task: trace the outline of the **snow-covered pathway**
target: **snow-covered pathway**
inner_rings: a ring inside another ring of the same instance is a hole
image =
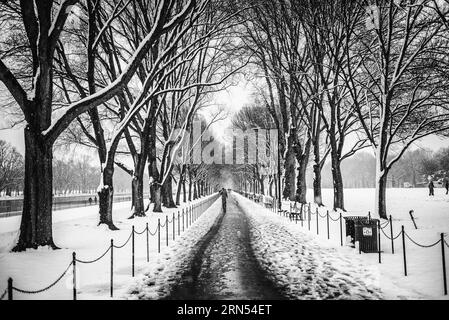
[[[246,216],[238,206],[235,198],[231,196],[228,201],[226,214],[222,212],[208,233],[198,243],[193,251],[191,263],[187,266],[181,281],[171,292],[169,299],[279,299],[284,298],[279,291],[266,277],[265,273],[261,270],[253,253],[250,243],[249,226]]]
[[[214,214],[209,216],[209,221],[201,226],[203,231],[208,224],[209,230],[197,241],[177,250],[183,256],[176,259],[177,263],[164,270],[147,272],[129,291],[131,298],[148,299],[246,299],[254,300],[263,299],[380,299],[385,298],[379,287],[379,274],[377,269],[366,267],[355,256],[344,254],[332,247],[324,246],[316,241],[309,235],[291,228],[279,217],[233,192],[228,200],[228,213],[223,213],[217,205],[213,206]]]
[[[379,299],[383,298],[378,285],[379,276],[377,270],[367,268],[353,256],[343,254],[334,248],[323,246],[315,241],[311,236],[289,227],[282,219],[259,206],[255,206],[251,201],[239,195],[235,195],[239,204],[248,216],[251,228],[251,244],[255,254],[262,268],[269,274],[271,281],[281,287],[284,294],[291,299]]]

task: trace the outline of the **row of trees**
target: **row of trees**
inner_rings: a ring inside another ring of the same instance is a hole
[[[23,156],[10,144],[5,141],[0,140],[0,194],[4,192],[6,196],[11,196],[13,192],[17,193],[22,190],[23,182]]]
[[[251,56],[255,76],[264,81],[259,88],[261,104],[269,113],[280,133],[280,145],[284,167],[283,197],[305,203],[306,187],[306,167],[312,161],[314,200],[321,206],[321,172],[326,159],[330,160],[334,193],[334,209],[345,209],[341,163],[363,148],[371,147],[375,156],[375,213],[386,219],[386,191],[388,173],[414,142],[428,135],[447,135],[449,127],[447,60],[448,6],[446,2],[426,0],[406,1],[364,1],[322,0],[290,1],[280,0],[254,1],[242,1],[241,6],[249,5],[251,9],[241,12],[247,22],[237,28],[247,53]]]
[[[240,69],[227,61],[228,47],[233,40],[226,35],[236,15],[222,10],[221,0],[84,0],[34,1],[18,0],[0,2],[0,22],[2,29],[0,52],[0,79],[14,101],[24,125],[25,145],[24,203],[19,241],[14,250],[47,245],[54,247],[52,232],[53,148],[59,143],[78,143],[96,150],[99,166],[100,184],[98,188],[99,208],[99,222],[115,230],[112,213],[114,186],[113,178],[115,167],[119,166],[131,175],[133,217],[145,215],[143,192],[143,174],[148,171],[153,211],[162,211],[162,205],[175,206],[172,193],[174,155],[190,126],[197,110],[205,106],[212,93],[225,87],[227,79]],[[204,181],[197,177],[200,188],[204,190]],[[122,159],[130,156],[132,164]]]

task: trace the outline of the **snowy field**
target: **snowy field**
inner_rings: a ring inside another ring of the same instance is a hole
[[[381,289],[386,292],[393,292],[400,287],[401,293],[397,293],[398,298],[449,299],[443,295],[443,277],[441,243],[431,248],[423,248],[415,245],[406,237],[406,245],[407,267],[408,276],[404,276],[403,252],[401,235],[394,242],[394,254],[392,254],[392,243],[382,232],[381,237],[382,263],[378,264],[378,257],[377,253],[360,255],[367,267],[377,266],[382,277]],[[403,225],[406,233],[419,244],[432,245],[440,239],[441,233],[445,233],[446,242],[449,243],[449,196],[440,188],[435,189],[435,197],[428,197],[426,188],[393,188],[387,190],[387,206],[388,214],[392,216],[394,237],[398,236]],[[309,232],[307,222],[304,222],[302,227],[300,222],[288,222],[305,232],[312,234],[325,245],[332,244],[335,248],[340,247],[340,228],[339,221],[330,220],[329,225],[330,240],[327,239],[327,231],[326,206],[318,209],[321,216],[318,220],[318,236],[316,225],[316,214],[312,215]],[[342,213],[343,216],[360,215],[365,217],[374,207],[374,189],[345,189],[345,203],[347,211]],[[323,189],[323,200],[325,205],[332,207],[333,196],[332,189]],[[418,229],[415,228],[409,214],[409,210],[414,210],[414,216]],[[309,202],[313,200],[313,191],[308,189],[307,198]],[[449,247],[445,246],[446,266],[449,261]],[[331,218],[338,219],[338,214],[329,210]],[[383,230],[390,237],[390,225]],[[289,203],[283,202],[283,209],[289,209]],[[359,255],[357,248],[351,249],[354,255]],[[343,235],[345,235],[345,225],[343,220]],[[317,209],[312,205],[312,213]],[[260,206],[256,206],[257,210],[260,210]]]
[[[120,249],[114,249],[114,298],[123,299],[161,298],[165,296],[170,284],[177,279],[179,268],[184,262],[191,247],[204,235],[219,213],[219,202],[215,203],[183,234],[181,221],[181,237],[176,233],[179,225],[175,225],[175,241],[173,241],[173,212],[177,217],[178,209],[164,209],[164,213],[156,214],[152,213],[146,218],[127,219],[130,214],[130,202],[114,203],[114,221],[121,230],[113,232],[97,225],[97,207],[77,208],[58,211],[53,214],[55,243],[62,249],[54,251],[43,248],[22,253],[8,252],[17,241],[20,217],[0,218],[0,296],[5,290],[8,276],[13,278],[15,287],[31,290],[41,289],[55,280],[68,267],[74,250],[78,259],[89,260],[97,258],[107,250],[111,239],[119,246],[128,240],[133,224],[137,232],[143,231],[148,222],[150,233],[156,233],[158,218],[163,223],[169,218],[168,247],[165,227],[161,228],[161,253],[158,254],[157,235],[149,237],[149,263],[147,263],[145,234],[135,236],[135,279],[131,275],[131,243]],[[435,299],[448,299],[443,292],[441,245],[422,249],[406,239],[408,277],[404,276],[401,236],[394,241],[395,254],[392,254],[391,242],[382,233],[382,263],[378,264],[378,254],[359,254],[358,249],[340,245],[340,222],[329,220],[329,241],[327,235],[326,207],[321,208],[317,236],[316,227],[316,215],[312,215],[309,232],[307,223],[293,222],[248,200],[244,208],[250,216],[255,233],[259,232],[259,241],[253,243],[256,253],[265,251],[265,255],[259,255],[264,262],[272,265],[273,273],[282,275],[278,280],[284,284],[300,282],[305,274],[297,271],[308,267],[307,263],[298,265],[292,257],[299,259],[295,251],[298,244],[308,243],[308,254],[319,257],[320,264],[314,266],[318,275],[326,274],[328,267],[348,274],[337,279],[338,287],[348,283],[356,284],[357,290],[349,292],[340,298]],[[427,189],[387,189],[388,212],[393,216],[393,236],[398,235],[403,224],[408,235],[418,243],[428,245],[437,242],[441,232],[449,233],[449,197],[440,189],[435,189],[435,197],[427,197]],[[108,252],[101,260],[92,264],[77,264],[78,299],[109,299],[110,256]],[[366,215],[374,206],[374,189],[345,189],[346,212],[342,215]],[[40,294],[30,295],[14,292],[14,299],[72,299],[72,278],[70,269],[66,276],[51,289]],[[290,297],[299,297],[301,292],[308,298],[339,298],[319,292],[300,291],[292,288]],[[332,206],[332,189],[323,189],[324,204]],[[275,231],[281,228],[289,232],[284,241],[280,241]],[[408,211],[412,209],[419,229],[415,230]],[[446,263],[449,264],[449,248],[446,247]],[[330,212],[330,217],[338,219],[338,213]],[[308,189],[308,200],[312,200],[312,191]],[[389,235],[389,226],[383,230]],[[361,278],[352,274],[364,274]],[[289,208],[286,202],[283,209]],[[271,227],[265,228],[267,222]]]
[[[136,232],[144,231],[148,222],[150,232],[155,235],[149,235],[149,264],[147,261],[146,234],[135,235],[135,275],[141,274],[145,270],[157,268],[161,260],[162,256],[166,257],[170,247],[178,241],[178,225],[182,238],[191,237],[195,240],[197,233],[191,233],[195,224],[200,223],[208,214],[207,210],[192,226],[187,229],[187,218],[184,218],[184,233],[182,215],[178,223],[178,213],[189,205],[194,205],[209,198],[205,197],[181,206],[177,209],[164,209],[164,213],[149,213],[148,217],[129,219],[130,213],[130,202],[125,202],[114,204],[113,212],[115,224],[121,230],[117,231],[111,231],[104,227],[98,227],[98,210],[96,206],[63,210],[54,213],[54,241],[61,250],[52,250],[45,248],[18,253],[9,252],[17,240],[21,217],[0,218],[0,297],[6,288],[8,276],[14,279],[14,287],[29,290],[37,290],[45,287],[57,279],[68,266],[72,258],[72,252],[76,251],[77,259],[86,261],[98,258],[108,249],[112,238],[115,246],[120,246],[126,242],[134,224]],[[77,263],[76,275],[77,279],[78,299],[108,299],[110,294],[110,251],[103,258],[92,264]],[[132,281],[131,270],[132,255],[131,248],[131,240],[122,249],[114,248],[114,298],[122,298]],[[72,267],[67,273],[53,288],[44,292],[32,295],[14,292],[14,299],[72,299]],[[163,226],[169,218],[169,228],[161,227],[161,254],[158,253],[158,241],[157,232],[158,218]],[[173,214],[175,214],[175,241],[173,241]]]

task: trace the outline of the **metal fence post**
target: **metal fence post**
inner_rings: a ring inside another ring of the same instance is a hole
[[[327,225],[327,238],[330,239],[329,223],[329,212],[328,209],[326,213]]]
[[[165,221],[166,229],[166,246],[168,246],[169,236],[169,230],[168,221],[168,217],[166,214],[166,223]]]
[[[174,211],[172,216],[173,228],[173,240],[175,240],[175,232],[176,234],[175,225],[175,214]]]
[[[389,216],[390,228],[391,244],[392,250],[392,254],[394,254],[394,243],[393,228],[392,221],[392,217],[391,215]]]
[[[342,228],[343,230],[342,225],[342,216],[341,211],[339,215],[340,229],[340,234],[341,246],[343,246],[343,239]]]
[[[184,219],[185,221],[184,214],[184,207],[182,210],[182,230],[184,233],[184,222],[185,224]]]
[[[405,276],[407,276],[407,272],[406,255],[405,238],[405,234],[404,227],[402,224],[401,228],[403,249],[403,254],[404,268],[404,272]]]
[[[178,237],[180,234],[180,213],[178,209]]]
[[[316,221],[317,227],[316,225],[317,235],[319,235],[319,212],[317,207],[316,210]]]
[[[379,254],[378,260],[379,258],[379,263],[381,263],[381,230],[380,221],[379,219],[377,223],[378,227],[378,256]]]
[[[132,229],[132,277],[134,277],[135,271],[134,273],[135,259],[135,228],[133,224]]]
[[[160,218],[158,218],[158,253],[160,253]]]
[[[113,297],[113,252],[114,246],[113,239],[111,239],[111,248],[110,265],[110,297]]]
[[[72,279],[73,283],[73,300],[77,300],[77,296],[76,281],[76,254],[74,251],[72,254],[72,259],[73,275]]]
[[[8,278],[8,300],[13,300],[13,280],[10,276],[10,278]]]
[[[444,237],[444,233],[441,233],[441,240],[442,258],[443,275],[444,291],[444,295],[447,295],[447,277],[446,271],[445,252],[445,247],[444,249],[445,244]]]
[[[147,222],[146,224],[146,252],[147,262],[149,262],[149,227]]]

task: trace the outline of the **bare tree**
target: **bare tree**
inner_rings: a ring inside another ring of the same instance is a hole
[[[79,2],[75,0],[65,0],[58,3],[51,1],[35,1],[31,7],[28,1],[1,2],[0,9],[9,10],[13,8],[17,21],[21,21],[23,28],[20,33],[28,42],[25,49],[31,58],[31,66],[26,70],[29,81],[22,81],[17,75],[18,70],[14,70],[15,62],[5,56],[0,61],[0,78],[21,109],[26,122],[25,135],[25,181],[23,214],[21,222],[21,230],[18,244],[13,250],[23,250],[27,248],[47,245],[56,247],[53,241],[51,212],[52,204],[52,147],[55,141],[68,126],[80,115],[111,99],[129,83],[143,58],[153,46],[161,35],[171,30],[195,7],[196,1],[186,1],[182,6],[172,1],[159,1],[156,9],[152,16],[153,26],[148,32],[117,79],[104,88],[95,93],[70,104],[58,118],[53,117],[53,107],[54,87],[53,83],[55,51],[59,41],[72,6]]]
[[[386,189],[388,173],[394,164],[400,159],[411,144],[419,139],[432,134],[445,134],[449,128],[449,116],[447,100],[448,80],[445,72],[448,44],[443,19],[436,13],[434,2],[424,0],[414,3],[389,1],[366,7],[366,24],[361,24],[354,29],[355,36],[358,40],[358,47],[345,53],[353,59],[345,69],[346,77],[352,100],[356,105],[357,113],[365,134],[373,148],[376,156],[376,185],[375,212],[382,218],[387,219],[386,202]],[[443,16],[447,16],[447,8],[442,8],[440,12]]]

